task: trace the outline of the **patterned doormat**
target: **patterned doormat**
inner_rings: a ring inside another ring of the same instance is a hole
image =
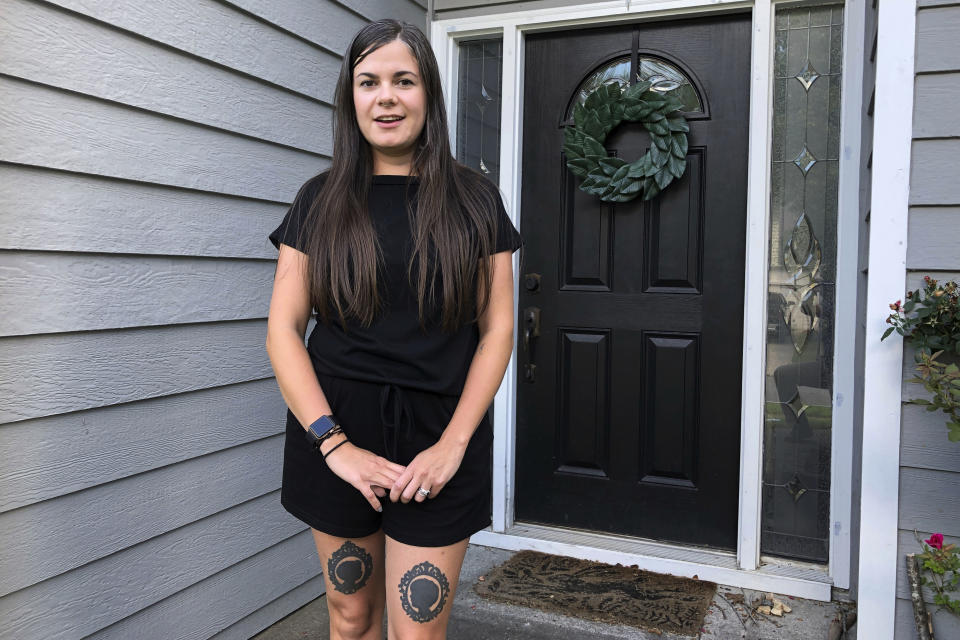
[[[628,625],[651,631],[670,632],[693,636],[701,629],[705,615],[718,587],[715,583],[649,572],[619,565],[612,565],[531,551],[521,551],[491,571],[474,588],[480,596],[503,603],[536,608],[546,611],[608,623]]]

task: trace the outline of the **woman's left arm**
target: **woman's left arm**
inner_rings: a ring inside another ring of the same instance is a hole
[[[395,502],[399,499],[405,503],[413,499],[419,502],[425,499],[422,494],[417,493],[417,488],[429,489],[431,497],[435,497],[458,470],[468,443],[489,407],[501,382],[512,352],[514,321],[512,252],[504,251],[491,256],[492,270],[491,298],[484,312],[478,319],[479,343],[472,359],[456,410],[438,442],[415,457],[391,488],[390,499]]]

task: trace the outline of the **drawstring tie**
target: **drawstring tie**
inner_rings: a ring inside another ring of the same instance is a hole
[[[383,384],[380,396],[380,405],[381,421],[384,426],[383,432],[384,438],[384,451],[392,453],[391,461],[398,462],[399,431],[402,424],[406,424],[405,440],[411,441],[414,424],[413,412],[409,400],[400,387],[393,384]]]

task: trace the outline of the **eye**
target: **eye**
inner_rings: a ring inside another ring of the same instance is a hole
[[[365,80],[360,81],[359,86],[362,87],[368,86],[372,86],[373,82],[373,81],[369,79],[365,79]]]
[[[409,86],[413,86],[415,83],[411,80],[408,78],[404,78],[399,81],[400,84],[403,84]]]

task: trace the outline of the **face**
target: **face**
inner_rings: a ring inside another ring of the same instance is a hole
[[[364,58],[353,69],[353,97],[359,129],[373,149],[374,173],[384,171],[387,165],[400,169],[411,162],[416,142],[424,126],[426,111],[426,97],[418,65],[409,47],[398,39],[381,47]]]

